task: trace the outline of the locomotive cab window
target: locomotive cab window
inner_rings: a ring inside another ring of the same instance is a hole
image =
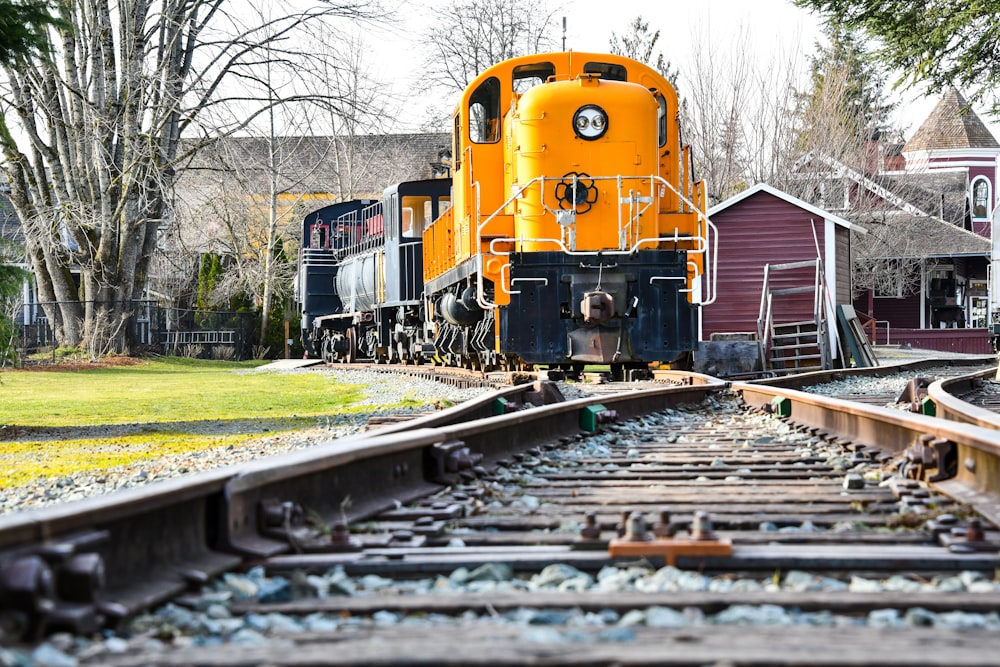
[[[529,89],[546,82],[546,81],[555,76],[555,67],[552,63],[546,62],[517,66],[512,72],[512,78],[513,90],[517,95],[521,95]]]
[[[391,241],[397,241],[400,235],[399,216],[399,194],[394,192],[386,198],[383,205],[385,237]]]
[[[662,147],[666,144],[667,138],[667,108],[665,99],[663,95],[656,93],[656,99],[658,107],[657,115],[658,127],[658,146]]]
[[[428,224],[433,221],[432,199],[428,196],[403,196],[402,201],[402,237],[420,237]]]
[[[456,171],[461,168],[462,156],[461,125],[461,121],[460,114],[456,113],[454,118],[453,137],[453,148],[452,152],[453,156],[453,167]]]
[[[328,247],[328,238],[329,226],[322,223],[318,223],[313,225],[311,230],[309,248],[324,248]]]
[[[609,63],[589,62],[584,65],[583,72],[589,74],[599,74],[602,80],[622,81],[623,82],[627,81],[627,71],[625,67],[621,65]]]
[[[401,231],[403,237],[414,238],[420,238],[427,227],[436,219],[450,208],[450,197],[414,196],[404,196],[402,200],[401,217]]]
[[[469,126],[470,140],[475,143],[496,143],[500,138],[501,117],[500,112],[500,81],[495,77],[491,77],[482,83],[469,98]]]

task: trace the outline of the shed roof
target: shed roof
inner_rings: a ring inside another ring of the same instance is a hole
[[[814,215],[825,220],[829,220],[843,227],[864,233],[864,229],[845,219],[810,204],[800,199],[764,183],[760,183],[741,192],[713,207],[707,212],[710,218],[758,193],[766,193],[785,201]]]
[[[984,237],[944,221],[935,216],[919,216],[897,211],[867,216],[861,220],[870,233],[865,241],[867,255],[878,257],[894,257],[917,258],[950,257],[967,255],[988,256],[991,251],[991,242]]]
[[[904,152],[939,150],[981,148],[1000,148],[1000,145],[977,114],[970,109],[967,100],[952,86],[945,91],[941,98],[930,114],[903,148]]]
[[[893,192],[928,216],[935,216],[951,224],[964,226],[969,215],[968,204],[968,173],[966,169],[934,170],[886,173],[878,176],[878,180],[889,190]]]

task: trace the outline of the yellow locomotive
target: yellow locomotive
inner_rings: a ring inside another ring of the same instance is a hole
[[[674,360],[695,347],[699,306],[714,298],[714,229],[706,216],[703,184],[693,179],[689,149],[681,144],[676,93],[671,84],[651,67],[621,56],[565,52],[518,57],[487,69],[467,87],[454,113],[451,208],[423,230],[424,331],[432,335],[437,358],[468,367],[516,369],[539,364],[578,370],[586,364],[609,364],[618,371]]]

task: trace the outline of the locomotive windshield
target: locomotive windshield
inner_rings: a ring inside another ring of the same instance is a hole
[[[491,77],[482,83],[479,87],[469,98],[469,131],[471,141],[475,143],[496,143],[500,138],[500,97],[501,89],[499,80],[495,77]]]
[[[591,74],[599,74],[602,80],[622,81],[623,82],[627,81],[627,71],[624,66],[617,64],[594,62],[589,62],[584,65],[583,72]]]
[[[513,90],[516,94],[520,95],[537,85],[544,83],[550,78],[555,76],[555,66],[551,63],[545,62],[519,66],[513,69],[512,74],[512,84]]]

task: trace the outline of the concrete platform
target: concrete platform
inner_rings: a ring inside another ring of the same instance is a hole
[[[270,371],[293,370],[307,367],[324,363],[321,359],[285,359],[277,360],[253,369],[257,371]]]

